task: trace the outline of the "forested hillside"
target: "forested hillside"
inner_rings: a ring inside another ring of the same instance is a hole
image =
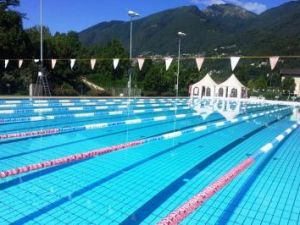
[[[236,55],[299,55],[300,49],[300,12],[300,4],[298,0],[267,11],[261,15],[257,15],[233,5],[214,5],[203,11],[194,6],[182,7],[161,12],[135,21],[134,30],[134,56],[143,55],[147,58],[141,72],[137,65],[133,64],[133,87],[140,88],[144,95],[173,95],[177,69],[175,61],[166,72],[163,57],[170,55],[176,55],[178,41],[176,34],[179,29],[189,34],[182,42],[183,59],[180,74],[180,94],[185,96],[188,92],[188,86],[203,77],[207,72],[211,72],[214,79],[219,82],[225,80],[231,73],[229,59],[225,56]],[[128,22],[118,21],[101,23],[80,33],[73,32],[52,34],[46,26],[44,30],[44,62],[53,95],[109,95],[111,87],[126,87],[130,65],[128,58],[129,26]],[[0,76],[0,94],[28,94],[29,83],[35,83],[40,63],[35,63],[33,59],[39,59],[39,26],[24,30],[22,22],[23,15],[18,12],[19,0],[0,0],[0,53],[1,57]],[[289,89],[289,83],[283,84],[279,75],[279,69],[285,67],[299,67],[299,60],[291,59],[285,59],[280,61],[275,71],[271,72],[266,58],[262,59],[241,60],[235,72],[238,78],[252,89],[265,89],[269,86],[275,89]],[[206,60],[201,71],[198,73],[193,55],[200,54],[208,56],[217,56],[217,58]],[[83,76],[98,85],[105,88],[107,92],[101,93],[91,90],[80,81]],[[112,63],[112,58],[121,58],[119,66],[114,70]],[[90,69],[90,58],[97,58],[95,70]],[[70,58],[77,59],[74,69],[70,68]],[[55,69],[51,69],[51,59],[58,59]],[[18,69],[18,59],[24,59],[22,67]],[[10,59],[8,66],[4,69],[4,59]],[[152,56],[161,54],[156,60],[152,60]]]

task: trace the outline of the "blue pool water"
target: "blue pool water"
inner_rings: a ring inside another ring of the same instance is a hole
[[[47,136],[5,139],[0,140],[0,171],[2,171],[101,148],[162,135],[176,131],[180,131],[206,125],[207,129],[178,136],[167,137],[138,146],[110,153],[93,158],[0,179],[0,224],[156,224],[170,213],[242,161],[257,151],[295,123],[295,115],[298,109],[285,106],[214,100],[207,100],[192,102],[184,99],[101,99],[66,99],[36,100],[0,99],[0,135],[60,128],[69,131]],[[291,135],[284,139],[280,145],[260,158],[247,170],[240,175],[183,221],[182,224],[300,224],[300,129],[296,129]],[[107,127],[93,127],[86,125],[106,124]],[[234,118],[244,118],[238,122],[233,123]],[[223,126],[224,120],[229,123]],[[258,114],[262,116],[250,117]],[[220,125],[209,126],[216,123]]]

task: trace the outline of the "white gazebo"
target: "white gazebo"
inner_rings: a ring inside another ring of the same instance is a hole
[[[209,74],[207,74],[203,79],[196,83],[191,86],[191,93],[190,93],[192,98],[195,97],[199,98],[206,97],[215,97],[215,92],[217,85],[214,80],[213,80]]]
[[[227,80],[220,84],[216,86],[217,93],[216,93],[218,97],[229,98],[236,98],[240,99],[243,98],[247,98],[247,88],[238,80],[234,74],[232,74]]]

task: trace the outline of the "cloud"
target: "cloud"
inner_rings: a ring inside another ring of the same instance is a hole
[[[201,4],[207,6],[215,4],[223,4],[230,3],[241,7],[249,11],[259,14],[267,10],[267,6],[263,4],[256,2],[248,1],[244,2],[240,0],[192,0],[190,1],[194,4]]]
[[[255,13],[259,14],[267,10],[267,6],[266,5],[255,2],[246,2],[242,7],[249,11],[251,11]]]

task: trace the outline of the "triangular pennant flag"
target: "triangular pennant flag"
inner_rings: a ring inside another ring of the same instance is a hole
[[[165,60],[166,68],[166,72],[168,70],[173,60],[174,59],[170,57],[166,57]]]
[[[93,70],[94,70],[96,62],[96,59],[91,59],[90,61],[92,71]]]
[[[21,58],[18,62],[18,67],[21,68],[23,63],[23,60]]]
[[[114,60],[113,58],[113,66],[115,70],[118,66],[119,62],[120,59],[115,58]]]
[[[144,58],[138,58],[137,61],[138,61],[139,69],[140,70],[142,70],[145,60]]]
[[[54,69],[57,61],[57,59],[52,59],[51,62],[51,68]]]
[[[76,59],[70,59],[70,66],[72,70],[75,64],[76,60]]]
[[[39,59],[34,59],[34,62],[37,63],[39,62]]]
[[[9,60],[8,59],[5,59],[5,68],[7,68],[7,64],[8,66]]]
[[[231,67],[233,72],[236,67],[240,59],[240,57],[232,57],[230,58],[231,62]]]
[[[196,57],[196,62],[198,70],[199,72],[201,69],[204,61],[204,57],[198,57],[197,59]]]
[[[271,67],[271,70],[274,70],[278,62],[279,58],[279,56],[273,56],[269,58],[270,63]]]

